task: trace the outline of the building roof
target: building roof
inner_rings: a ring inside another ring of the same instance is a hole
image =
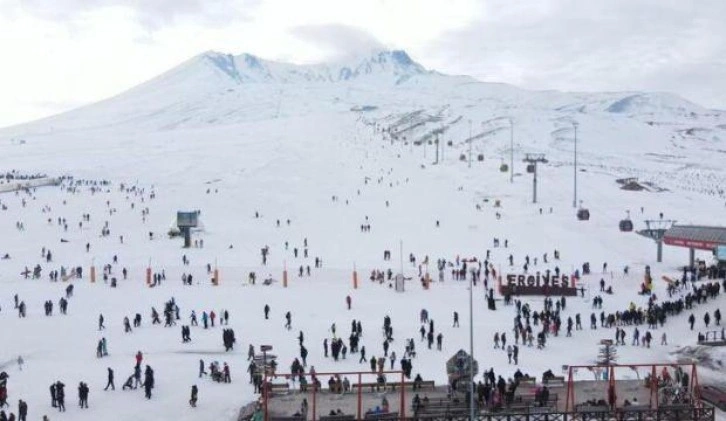
[[[726,227],[693,226],[689,225],[675,225],[666,231],[663,240],[665,244],[683,247],[707,250],[711,251],[720,245],[726,245]]]

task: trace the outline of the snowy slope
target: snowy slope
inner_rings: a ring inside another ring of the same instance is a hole
[[[604,311],[622,310],[631,302],[646,306],[646,299],[636,294],[646,264],[654,269],[657,296],[666,296],[662,275],[675,276],[688,257],[685,250],[666,247],[664,263],[655,264],[655,246],[647,239],[617,231],[618,221],[630,210],[637,228],[660,212],[683,223],[719,224],[724,218],[724,116],[664,94],[535,92],[430,72],[391,53],[343,64],[297,66],[241,56],[206,53],[145,84],[103,102],[45,120],[0,131],[0,174],[9,169],[111,181],[109,189],[94,194],[85,186],[75,194],[59,187],[40,188],[31,195],[2,193],[0,200],[8,209],[0,212],[0,253],[12,256],[0,262],[0,328],[3,332],[0,364],[10,375],[10,402],[29,401],[32,420],[49,413],[52,419],[233,420],[239,407],[254,397],[245,373],[247,345],[271,344],[285,368],[298,353],[296,334],[303,329],[310,362],[318,371],[367,369],[353,358],[337,363],[322,356],[322,343],[333,321],[347,338],[351,319],[362,320],[368,355],[382,353],[380,327],[384,314],[392,315],[397,355],[403,355],[403,338],[418,337],[418,312],[426,307],[444,336],[444,351],[427,350],[420,341],[413,371],[443,383],[445,359],[469,343],[467,325],[468,284],[449,279],[424,291],[416,280],[409,282],[405,294],[367,280],[371,270],[399,270],[399,247],[421,260],[491,255],[493,264],[503,271],[520,272],[525,256],[540,257],[536,270],[559,268],[569,273],[588,260],[596,272],[584,279],[588,294],[569,301],[565,316],[581,313],[586,321],[601,277],[612,283],[616,295],[605,297]],[[551,338],[545,351],[522,347],[521,369],[534,375],[569,364],[593,362],[599,340],[614,335],[612,331],[586,329],[570,337]],[[182,344],[178,329],[150,325],[150,310],[174,296],[186,321],[190,312],[229,309],[238,342],[233,353],[224,353],[220,329],[192,328],[192,344]],[[510,377],[514,370],[502,352],[491,349],[494,332],[510,331],[514,309],[486,310],[481,283],[475,291],[475,354],[481,365]],[[648,348],[620,347],[621,362],[673,361],[672,351],[696,341],[683,315],[668,321],[669,345]],[[85,274],[93,263],[99,272],[98,282],[77,281],[68,316],[43,316],[42,305],[47,299],[57,303],[66,285],[47,281],[48,270],[81,265]],[[106,366],[115,368],[117,389],[130,373],[137,350],[156,371],[158,385],[150,402],[137,392],[104,392]],[[180,241],[163,236],[178,209],[202,210],[204,248],[182,249]],[[572,121],[578,121],[578,196],[594,215],[589,222],[576,221],[572,204]],[[197,377],[198,359],[229,362],[234,383],[225,386]],[[527,152],[545,152],[550,162],[539,169],[539,204],[531,204],[532,180],[520,162]],[[49,404],[48,384],[59,379],[68,384],[67,414],[56,414]],[[669,189],[660,193],[621,191],[614,179],[630,175]],[[131,275],[114,290],[99,278],[103,264],[112,264],[114,277],[125,267]],[[509,160],[509,117],[514,121],[515,178],[513,183],[498,167]],[[90,410],[75,406],[75,387],[81,379],[91,385]],[[154,271],[165,270],[167,281],[151,290],[142,281],[149,261]],[[137,312],[145,318],[142,327],[124,335],[121,321]],[[249,271],[279,280],[270,287],[245,283]],[[19,320],[11,305],[14,293],[27,303],[29,316]],[[39,263],[44,267],[41,280],[23,280],[20,272]],[[312,265],[315,256],[323,258],[323,269],[312,269],[312,277],[297,277],[298,267]],[[200,385],[200,406],[194,411],[186,404],[191,384]],[[96,359],[94,345],[104,335],[109,341],[109,358]],[[206,264],[219,266],[222,285],[210,287]],[[704,311],[723,310],[723,295],[695,311],[699,320]],[[428,143],[438,131],[446,147],[435,165],[434,145]],[[540,256],[557,248],[563,260],[545,265]],[[700,380],[719,381],[719,371],[703,367]],[[146,189],[143,197],[118,189],[121,183]],[[262,267],[258,250],[270,246],[270,264]],[[193,273],[196,285],[182,287],[181,273]],[[453,310],[462,314],[462,328],[450,328]],[[293,256],[307,237],[310,257]],[[283,329],[285,311],[293,312],[293,331]],[[42,247],[53,250],[53,263],[40,261]],[[458,157],[468,155],[470,137],[474,157],[471,168]],[[509,239],[509,248],[492,248],[493,238]],[[289,289],[279,283],[285,266],[291,276]],[[419,268],[404,263],[405,274],[416,279]],[[98,314],[106,316],[106,331],[96,331]],[[272,306],[271,321],[263,321],[263,304]],[[19,354],[27,361],[22,373],[13,362]],[[351,280],[354,267],[362,280],[356,291]],[[337,76],[343,67],[352,70],[347,81]],[[353,310],[345,310],[344,296],[352,295]],[[68,231],[57,225],[57,217],[68,218]],[[91,221],[78,228],[83,213],[91,213]],[[383,250],[393,251],[393,261],[383,261]],[[98,235],[108,220],[111,236]],[[599,274],[602,262],[608,262],[610,273]],[[540,309],[541,297],[526,300]],[[515,267],[508,268],[508,254],[514,255]],[[359,231],[368,220],[371,233]]]

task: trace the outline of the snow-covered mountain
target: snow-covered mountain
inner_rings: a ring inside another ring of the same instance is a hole
[[[573,122],[579,123],[582,163],[619,176],[638,176],[644,160],[659,162],[660,179],[691,189],[692,168],[720,169],[718,161],[726,156],[726,113],[709,110],[670,93],[616,92],[594,93],[523,90],[506,84],[484,83],[467,76],[453,76],[426,69],[403,51],[380,51],[339,62],[302,65],[265,60],[249,54],[233,55],[214,52],[203,53],[144,83],[109,99],[49,118],[0,131],[0,138],[23,139],[41,135],[84,132],[90,130],[117,133],[154,132],[187,129],[199,130],[257,122],[283,122],[287,119],[331,114],[336,118],[360,119],[385,125],[402,140],[410,140],[419,145],[442,133],[457,149],[472,139],[474,152],[502,158],[509,152],[508,119],[516,126],[515,153],[537,152],[546,153],[555,165],[567,164],[572,157]],[[723,196],[724,175],[708,174],[709,184],[698,189]]]
[[[454,110],[478,108],[474,114],[511,114],[515,110],[537,113],[545,112],[576,117],[581,114],[594,115],[604,118],[634,117],[654,123],[672,123],[704,117],[716,118],[722,124],[724,119],[718,112],[707,110],[672,94],[627,92],[623,93],[565,93],[553,91],[525,91],[509,85],[479,82],[467,76],[451,76],[428,70],[413,60],[404,50],[378,52],[342,62],[302,65],[265,60],[250,54],[233,55],[210,51],[194,57],[174,68],[134,88],[101,102],[9,130],[15,134],[108,127],[130,129],[159,130],[235,123],[291,115],[302,115],[321,110],[379,109],[390,112],[437,108],[443,105],[451,106]]]

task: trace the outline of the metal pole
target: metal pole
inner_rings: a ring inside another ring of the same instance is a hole
[[[533,162],[534,167],[533,186],[533,203],[537,203],[537,162]]]
[[[362,386],[361,373],[358,373],[358,384],[357,405],[357,419],[358,421],[362,420],[361,416],[362,410]]]
[[[444,159],[444,150],[445,138],[443,142],[441,142],[441,160],[443,163]],[[441,134],[443,135],[443,127],[442,130]]]
[[[470,326],[470,359],[469,364],[470,376],[469,389],[470,397],[469,401],[470,409],[470,421],[475,421],[474,396],[474,384],[473,380],[474,374],[474,342],[473,337],[474,333],[473,320],[473,280],[474,274],[472,273],[470,277],[469,300]]]
[[[574,130],[574,189],[573,204],[573,208],[577,208],[577,122],[572,123]]]
[[[513,156],[513,137],[514,137],[513,133],[514,129],[513,125],[513,121],[510,117],[509,121],[510,123],[510,183],[513,183],[513,161],[514,163]]]
[[[403,251],[402,240],[400,240],[400,260],[401,276],[403,277],[404,270],[403,261]]]
[[[472,122],[473,121],[469,120],[469,140],[468,138],[469,144],[469,152],[468,167],[471,168],[471,164],[472,146],[472,138],[471,140],[472,134]]]
[[[262,386],[262,393],[264,405],[264,421],[268,421],[269,417],[268,416],[268,403],[269,395],[268,397],[267,377],[267,373],[264,355],[266,354],[263,350],[263,366],[264,378]]]

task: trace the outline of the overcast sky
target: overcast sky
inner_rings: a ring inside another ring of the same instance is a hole
[[[526,88],[595,91],[604,90],[671,91],[707,107],[726,109],[726,0],[264,0],[0,0],[0,127],[35,119],[103,99],[148,79],[203,51],[213,50],[235,54],[247,52],[266,58],[303,63],[322,61],[354,51],[368,51],[375,48],[403,49],[425,67],[448,73],[472,75],[480,80],[510,83]]]

